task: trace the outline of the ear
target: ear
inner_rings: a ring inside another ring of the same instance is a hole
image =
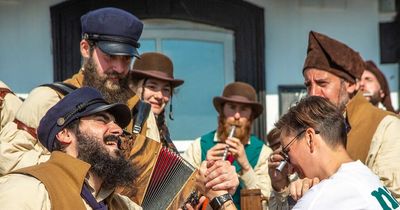
[[[383,99],[385,96],[385,94],[383,90],[381,88],[379,91],[380,98]]]
[[[80,43],[80,49],[82,57],[87,58],[91,57],[90,56],[90,46],[88,41],[84,39],[82,39]]]
[[[311,129],[307,129],[305,136],[310,153],[313,153],[315,149],[315,136],[316,138],[315,134],[315,131]]]
[[[75,137],[75,135],[72,135],[74,134],[67,129],[65,128],[63,129],[59,132],[56,135],[56,139],[62,143],[60,144],[71,144],[72,141]]]
[[[355,83],[351,83],[347,81],[345,81],[346,85],[346,89],[349,94],[351,94],[360,89],[360,81],[357,79]]]

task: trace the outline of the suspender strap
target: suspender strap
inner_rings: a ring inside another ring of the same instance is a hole
[[[78,88],[76,86],[67,83],[59,82],[54,82],[56,83],[46,84],[40,85],[43,86],[49,87],[65,96],[66,95],[70,93],[76,89]]]
[[[151,109],[151,105],[142,101],[143,100],[139,100],[137,104],[132,110],[132,116],[136,117],[135,118],[135,122],[132,131],[132,133],[137,134],[139,134],[143,126],[143,125],[147,118]]]
[[[15,118],[13,122],[17,124],[17,128],[20,130],[23,130],[27,132],[33,137],[36,139],[37,139],[36,129],[28,126],[24,123]]]
[[[9,93],[15,94],[13,92],[7,88],[0,88],[0,100],[5,98],[5,96]]]
[[[106,206],[103,201],[99,202],[96,201],[96,200],[88,188],[86,184],[84,184],[82,188],[81,195],[81,196],[93,210],[108,210],[107,204]]]

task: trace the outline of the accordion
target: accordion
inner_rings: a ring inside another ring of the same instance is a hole
[[[146,210],[171,209],[175,210],[187,203],[197,204],[198,200],[198,195],[195,186],[195,181],[196,169],[186,161],[178,154],[161,145],[162,144],[139,134],[131,144],[132,145],[124,146],[125,151],[131,151],[127,155],[138,171],[138,176],[134,184],[129,188],[124,188],[121,193],[140,205]]]

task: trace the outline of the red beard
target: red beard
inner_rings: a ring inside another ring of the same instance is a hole
[[[252,121],[250,120],[241,121],[237,120],[227,119],[223,116],[221,114],[218,118],[218,125],[217,134],[219,138],[222,142],[225,142],[231,131],[233,124],[236,128],[233,137],[240,139],[241,143],[245,145],[246,143],[247,145],[250,136],[251,128]]]

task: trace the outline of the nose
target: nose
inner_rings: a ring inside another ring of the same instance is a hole
[[[122,128],[117,124],[115,123],[117,122],[112,121],[108,123],[109,128],[109,132],[114,135],[121,136],[123,132]]]
[[[236,109],[234,116],[235,120],[239,120],[241,116],[239,111],[237,110]]]
[[[125,60],[122,56],[114,56],[116,57],[112,58],[111,63],[113,71],[118,72],[116,73],[122,74],[126,73],[128,69],[128,66]]]
[[[154,91],[154,98],[158,100],[161,100],[163,97],[161,90],[156,90],[158,91]]]

